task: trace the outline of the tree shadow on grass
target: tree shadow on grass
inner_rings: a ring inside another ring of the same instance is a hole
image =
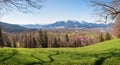
[[[49,56],[47,57],[51,60],[49,61],[45,61],[41,59],[36,57],[32,54],[31,55],[33,58],[39,60],[39,62],[34,62],[26,64],[27,65],[31,65],[38,64],[42,65],[46,63],[50,63],[55,61],[53,57],[51,56],[54,56],[59,55],[59,51],[55,51],[57,52],[54,54],[47,55]]]
[[[10,64],[3,62],[11,58],[17,54],[17,51],[15,50],[13,50],[13,53],[9,55],[9,56],[4,58],[0,60],[3,64],[8,65]]]
[[[4,58],[0,60],[1,61],[6,61],[6,60],[11,58],[18,53],[17,52],[15,49],[12,54],[7,57]]]
[[[106,59],[110,58],[116,55],[120,55],[119,54],[114,52],[115,51],[111,51],[110,53],[102,53],[105,55],[106,54],[107,55],[108,54],[108,56],[102,57],[95,61],[94,65],[102,65]]]

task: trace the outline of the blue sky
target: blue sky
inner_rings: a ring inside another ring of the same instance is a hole
[[[95,22],[95,17],[93,17],[93,8],[89,2],[89,0],[47,0],[42,4],[43,6],[39,12],[41,13],[37,14],[38,13],[34,14],[32,13],[26,14],[22,13],[15,10],[13,10],[13,11],[6,14],[0,19],[1,21],[14,24],[46,24],[53,23],[57,21],[66,20],[64,21],[71,20],[86,21],[91,22]],[[33,11],[35,11],[34,9]]]

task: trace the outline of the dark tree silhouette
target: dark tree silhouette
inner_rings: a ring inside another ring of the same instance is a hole
[[[104,41],[103,34],[103,33],[100,33],[100,38],[99,36],[100,42],[102,42]]]
[[[47,48],[48,47],[48,43],[47,32],[45,32],[40,29],[38,33],[38,45],[44,47],[42,48]]]
[[[36,48],[37,47],[37,43],[35,39],[35,37],[33,37],[33,41],[34,45],[33,43],[33,48]]]
[[[13,40],[13,47],[16,48],[17,46],[15,38]]]
[[[54,38],[54,39],[53,47],[57,47],[55,48],[59,47],[57,38]]]
[[[3,37],[3,41],[5,46],[9,47],[13,46],[11,44],[7,33],[5,33],[1,36]]]
[[[107,32],[105,35],[105,40],[111,40],[111,36],[110,33]]]
[[[43,35],[43,39],[44,43],[43,42],[43,47],[48,48],[48,36],[47,31],[44,31]]]
[[[3,47],[4,45],[2,34],[2,28],[0,26],[0,46]]]
[[[69,40],[69,37],[66,33],[65,38],[65,39],[68,43]]]

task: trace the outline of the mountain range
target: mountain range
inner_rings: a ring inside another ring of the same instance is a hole
[[[43,25],[37,24],[30,24],[24,25],[12,24],[1,22],[0,23],[0,27],[2,27],[2,30],[6,32],[20,32],[31,29],[31,30],[42,29],[77,29],[92,28],[105,28],[110,27],[114,24],[112,23],[106,24],[100,23],[102,24],[93,23],[89,23],[84,21],[78,22],[80,21],[67,20],[69,21],[58,21],[54,23],[50,24]]]
[[[96,24],[98,23],[89,23],[84,21],[78,22],[80,21],[67,20],[69,21],[58,21],[54,23],[50,24],[43,25],[37,24],[33,24],[21,25],[26,28],[30,28],[31,30],[31,28],[38,29],[42,28],[43,29],[55,29],[53,28],[58,29],[69,29],[82,28],[103,28],[110,27],[114,24],[112,23],[106,24],[102,23]]]

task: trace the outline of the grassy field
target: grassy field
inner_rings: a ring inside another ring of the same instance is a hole
[[[108,41],[101,43],[97,43],[99,44],[84,47],[80,48],[47,48],[49,49],[45,48],[44,49],[42,48],[34,48],[36,49],[32,48],[0,48],[0,65],[120,65],[120,39],[116,39],[114,40]]]

